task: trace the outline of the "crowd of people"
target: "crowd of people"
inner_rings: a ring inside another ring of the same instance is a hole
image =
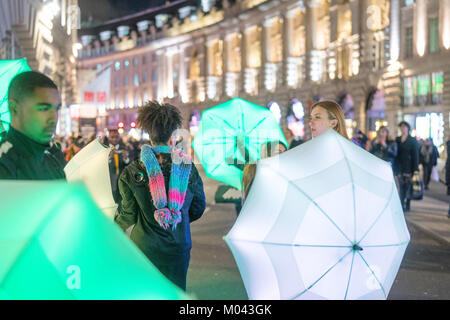
[[[125,231],[134,226],[130,234],[131,239],[157,268],[170,280],[185,291],[192,244],[189,224],[201,218],[206,207],[205,197],[202,179],[190,156],[177,148],[172,133],[182,127],[182,117],[178,107],[151,101],[139,109],[137,121],[139,127],[149,134],[150,142],[137,141],[129,137],[122,139],[118,131],[111,129],[107,138],[100,141],[112,149],[109,159],[109,165],[113,197],[119,206],[114,221]],[[93,136],[86,140],[79,136],[66,139],[53,139],[61,100],[57,87],[51,79],[39,72],[29,71],[17,75],[11,82],[8,89],[8,101],[11,114],[11,128],[0,144],[0,179],[21,180],[44,180],[65,179],[64,166],[85,146],[97,137]],[[319,101],[312,106],[309,123],[313,140],[331,128],[347,139],[391,164],[394,174],[398,180],[401,203],[405,212],[410,211],[410,196],[412,179],[419,173],[419,163],[423,166],[423,182],[428,189],[431,173],[439,155],[430,138],[420,144],[410,134],[411,126],[403,120],[399,125],[401,135],[392,140],[387,127],[381,127],[376,138],[372,142],[360,130],[356,130],[352,138],[348,137],[342,108],[334,101]],[[243,169],[243,196],[244,202],[255,178],[256,164],[247,164]],[[262,147],[261,158],[270,157],[287,150],[288,146],[279,141],[272,141]],[[449,182],[449,158],[447,154],[447,186]],[[297,138],[292,144],[302,144]],[[450,140],[447,144],[447,153],[450,148]]]

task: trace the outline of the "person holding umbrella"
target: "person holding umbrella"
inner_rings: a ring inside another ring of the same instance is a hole
[[[310,125],[312,137],[313,138],[317,137],[327,131],[327,129],[332,128],[345,138],[349,139],[346,129],[345,122],[345,116],[341,106],[335,102],[330,100],[323,100],[316,103],[312,105],[311,109],[309,125]]]
[[[182,289],[186,291],[186,279],[190,258],[190,251],[192,246],[190,230],[190,223],[200,218],[206,207],[202,180],[196,168],[188,157],[179,150],[175,150],[175,142],[172,135],[175,130],[181,127],[182,119],[180,112],[177,108],[169,104],[161,104],[152,100],[139,110],[137,122],[140,127],[149,133],[152,145],[143,145],[141,151],[140,158],[130,163],[123,171],[120,176],[118,185],[121,196],[121,200],[115,220],[124,231],[134,224],[130,237],[133,241],[156,267],[170,280]]]
[[[243,171],[242,186],[242,203],[244,202],[249,192],[256,173],[256,163],[250,163],[245,166]],[[287,147],[280,141],[271,141],[261,146],[261,159],[277,155],[286,151]]]
[[[61,105],[61,98],[55,83],[44,74],[33,71],[28,71],[16,75],[9,84],[7,96],[11,118],[11,127],[0,146],[0,179],[33,180],[44,180],[65,179],[63,164],[60,160],[64,155],[54,155],[61,150],[51,150],[50,142],[55,131],[58,115],[58,111]]]

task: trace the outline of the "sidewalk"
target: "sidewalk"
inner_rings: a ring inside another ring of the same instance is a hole
[[[405,214],[406,221],[413,225],[433,238],[443,244],[450,246],[450,218],[448,218],[448,213],[450,197],[446,194],[447,188],[444,184],[432,181],[430,184],[430,190],[425,190],[423,200],[415,201],[416,200],[411,201],[411,211]]]

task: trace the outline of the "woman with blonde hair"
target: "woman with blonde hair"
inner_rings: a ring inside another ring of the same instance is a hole
[[[347,139],[349,139],[346,129],[345,120],[345,116],[341,106],[337,103],[333,101],[329,100],[325,100],[314,103],[311,108],[309,125],[311,129],[312,139],[324,133],[327,129],[332,128],[337,132]]]

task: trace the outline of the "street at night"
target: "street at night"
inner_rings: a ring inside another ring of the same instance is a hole
[[[360,301],[450,301],[450,0],[17,0],[0,0],[0,300],[126,300],[174,302],[170,311],[182,316],[245,315],[270,316],[270,305],[256,305],[254,301],[286,303],[297,308],[297,300]]]

